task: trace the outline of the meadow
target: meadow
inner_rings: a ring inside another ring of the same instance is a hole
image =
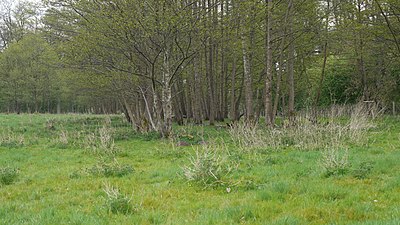
[[[388,116],[373,118],[358,116],[345,116],[325,119],[321,124],[314,125],[300,119],[295,127],[287,127],[284,120],[276,129],[267,129],[260,125],[236,125],[231,128],[222,123],[218,126],[175,126],[173,139],[161,140],[156,133],[138,134],[124,120],[121,115],[80,115],[0,114],[0,224],[217,224],[400,224],[400,117]]]

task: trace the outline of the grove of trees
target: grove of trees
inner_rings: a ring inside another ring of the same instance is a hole
[[[374,101],[382,107],[391,108],[393,103],[400,103],[400,2],[396,0],[161,0],[45,0],[41,3],[10,1],[1,1],[0,10],[0,108],[1,112],[56,113],[66,112],[93,113],[124,113],[137,131],[157,131],[165,137],[170,135],[173,121],[182,124],[187,121],[197,124],[207,123],[212,124],[229,118],[232,122],[242,118],[248,122],[263,120],[267,126],[274,126],[277,116],[283,116],[291,120],[300,109],[315,109],[336,104],[351,104],[360,101]]]

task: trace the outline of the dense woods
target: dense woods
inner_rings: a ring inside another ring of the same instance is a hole
[[[277,115],[292,119],[299,110],[323,108],[335,104],[350,104],[362,101],[372,101],[391,112],[400,101],[400,2],[396,0],[284,0],[280,1],[270,0],[181,0],[48,0],[38,3],[11,1],[2,1],[0,8],[0,108],[1,112],[52,113],[76,112],[81,113],[124,113],[137,131],[158,131],[165,137],[169,137],[173,121],[179,124],[186,122],[215,124],[228,118],[232,121],[242,119],[248,122],[263,120],[267,126],[274,126]]]

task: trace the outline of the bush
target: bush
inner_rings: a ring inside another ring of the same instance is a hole
[[[16,179],[18,175],[19,172],[18,169],[7,167],[3,168],[0,168],[0,184],[3,185],[9,185],[13,183]]]

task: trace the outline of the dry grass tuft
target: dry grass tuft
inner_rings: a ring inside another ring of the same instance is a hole
[[[229,174],[233,170],[238,166],[229,161],[229,153],[224,145],[208,144],[210,145],[204,145],[196,149],[196,154],[191,156],[189,165],[182,167],[184,176],[189,182],[193,182],[198,183],[205,186],[205,187],[216,186],[224,184],[223,178]]]

